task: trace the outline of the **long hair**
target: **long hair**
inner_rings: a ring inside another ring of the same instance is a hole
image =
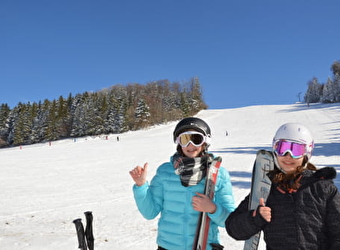
[[[305,155],[302,165],[297,167],[296,171],[292,173],[284,173],[277,168],[276,168],[272,171],[272,175],[273,177],[272,182],[278,186],[282,191],[286,192],[290,192],[298,190],[301,185],[300,182],[302,174],[302,172],[306,170],[306,169],[313,170],[317,170],[317,168],[312,163],[308,162],[308,159]]]

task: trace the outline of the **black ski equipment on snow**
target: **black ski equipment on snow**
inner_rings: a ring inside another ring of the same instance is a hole
[[[75,225],[77,234],[78,242],[78,248],[82,250],[87,250],[87,245],[86,243],[84,229],[83,224],[80,218],[79,219],[75,219],[73,222]]]
[[[94,250],[94,241],[92,225],[93,220],[93,216],[91,211],[88,211],[84,213],[86,218],[86,228],[84,231],[84,227],[82,222],[80,218],[74,220],[73,222],[75,225],[77,234],[78,242],[78,248],[82,250]]]
[[[87,245],[89,250],[94,250],[94,241],[92,225],[93,220],[93,216],[91,211],[86,211],[88,212],[85,212],[86,221],[85,238],[86,236]]]

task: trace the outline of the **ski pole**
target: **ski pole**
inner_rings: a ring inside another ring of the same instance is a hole
[[[84,229],[83,225],[81,221],[81,219],[76,219],[72,222],[75,224],[78,240],[79,245],[78,248],[82,250],[87,250],[87,245],[86,245]]]
[[[94,250],[94,241],[92,225],[93,220],[93,216],[91,211],[88,211],[84,213],[86,218],[86,224],[85,235],[88,247],[89,250]]]

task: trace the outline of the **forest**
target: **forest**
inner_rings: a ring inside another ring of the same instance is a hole
[[[201,110],[208,108],[203,99],[203,94],[200,82],[196,76],[182,83],[162,80],[141,84],[136,83],[124,85],[115,85],[97,92],[88,92],[72,95],[71,93],[65,98],[61,95],[58,99],[29,103],[20,103],[12,109],[6,104],[0,104],[0,147],[6,147],[31,144],[69,138],[75,138],[85,136],[92,136],[112,134],[118,134],[132,130],[136,130],[180,119],[187,116],[192,116]],[[333,74],[325,83],[320,83],[315,76],[307,83],[308,87],[304,97],[304,103],[335,103],[340,102],[340,61],[335,61],[330,68]]]
[[[107,134],[117,134],[132,130],[142,129],[154,125],[161,124],[180,119],[187,116],[193,116],[199,111],[208,107],[203,100],[202,88],[198,78],[194,77],[187,81],[181,83],[162,80],[141,84],[136,83],[124,85],[115,85],[97,92],[87,92],[66,97],[61,96],[57,99],[30,103],[20,103],[12,109],[6,104],[0,104],[0,147],[6,147],[31,144],[57,140],[65,138],[75,138],[85,136],[93,136]]]

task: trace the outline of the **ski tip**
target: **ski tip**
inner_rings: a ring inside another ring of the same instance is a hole
[[[217,156],[214,160],[221,162],[222,162],[222,157],[221,156]]]

